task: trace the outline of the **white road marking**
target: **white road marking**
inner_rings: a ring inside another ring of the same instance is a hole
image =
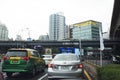
[[[43,79],[49,75],[47,74],[46,74],[39,79],[37,80],[45,80]]]

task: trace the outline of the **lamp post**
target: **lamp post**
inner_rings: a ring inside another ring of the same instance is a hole
[[[100,40],[100,64],[101,68],[103,63],[102,62],[102,53],[104,49],[103,36],[102,32],[102,28],[100,27],[99,26],[99,30]]]
[[[100,62],[101,68],[103,64],[102,57],[104,56],[102,56],[104,48],[103,38],[103,34],[106,34],[108,32],[101,32],[100,30]]]

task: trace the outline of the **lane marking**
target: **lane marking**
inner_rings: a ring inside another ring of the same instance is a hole
[[[37,80],[41,80],[48,76],[48,74],[46,74],[39,79]]]

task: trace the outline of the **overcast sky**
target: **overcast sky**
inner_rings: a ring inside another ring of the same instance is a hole
[[[66,24],[72,24],[89,20],[93,20],[97,21],[102,22],[103,32],[106,32],[110,26],[111,22],[111,18],[113,9],[114,0],[0,0],[0,22],[4,24],[5,24],[9,31],[9,38],[13,38],[15,39],[17,34],[23,35],[21,36],[24,38],[28,38],[28,29],[30,32],[30,37],[33,39],[38,39],[40,35],[46,35],[48,32],[49,34],[49,16],[54,13],[63,12],[65,17],[66,17]]]

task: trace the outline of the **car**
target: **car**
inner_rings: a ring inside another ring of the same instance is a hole
[[[45,60],[45,63],[47,67],[48,65],[51,61],[52,61],[53,57],[52,55],[49,55],[45,54],[47,55],[42,55],[44,60]]]
[[[2,72],[0,70],[0,80],[4,80],[4,77]]]
[[[12,48],[14,49],[9,49],[6,54],[3,58],[2,67],[2,72],[5,72],[8,77],[11,77],[13,73],[19,72],[20,73],[29,73],[32,75],[30,76],[35,76],[36,72],[43,71],[44,71],[45,67],[45,62],[42,58],[38,51],[33,49],[25,48]]]
[[[80,57],[78,55],[71,53],[60,53],[62,54],[58,54],[56,55],[48,66],[48,79],[56,78],[54,79],[59,78],[68,78],[66,79],[70,78],[68,79],[75,78],[79,78],[83,76],[83,65],[81,61],[80,62]]]
[[[112,63],[118,63],[116,64],[120,63],[120,55],[112,55]]]

